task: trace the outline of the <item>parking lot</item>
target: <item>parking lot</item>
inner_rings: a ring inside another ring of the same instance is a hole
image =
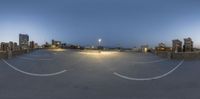
[[[88,51],[66,50],[38,50],[31,53],[18,56],[8,59],[1,59],[0,64],[0,99],[196,99],[200,97],[199,93],[200,89],[200,81],[199,77],[200,71],[200,60],[171,60],[159,57],[149,53],[124,52],[110,51],[95,52]]]

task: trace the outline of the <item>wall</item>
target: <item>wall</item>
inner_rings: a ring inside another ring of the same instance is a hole
[[[0,58],[7,58],[8,57],[6,52],[0,52]]]
[[[32,50],[24,50],[16,51],[12,51],[12,55],[10,56],[15,56],[20,55],[31,52],[35,50],[38,50],[36,49]],[[8,52],[0,52],[0,58],[8,58],[9,57]]]
[[[155,52],[156,55],[163,58],[167,58],[171,59],[172,57],[171,58],[172,55],[171,54],[173,53],[164,51],[158,51],[160,52]]]
[[[172,59],[190,59],[188,60],[193,59],[200,59],[200,53],[198,52],[181,52],[179,53],[172,53]]]
[[[176,53],[168,52],[155,52],[156,55],[160,57],[171,59],[186,59],[190,60],[195,59],[200,59],[200,52],[180,52]]]

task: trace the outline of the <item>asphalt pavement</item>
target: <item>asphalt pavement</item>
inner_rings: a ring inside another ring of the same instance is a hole
[[[39,50],[26,54],[14,57],[10,59],[1,59],[0,64],[0,99],[199,99],[200,97],[200,75],[200,60],[171,60],[159,57],[149,53],[123,52],[107,51],[99,53],[99,52],[82,51],[74,50]]]

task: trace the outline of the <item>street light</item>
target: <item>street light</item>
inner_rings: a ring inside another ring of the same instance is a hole
[[[99,45],[99,47],[102,40],[101,38],[98,39]]]
[[[100,38],[99,37],[98,42],[99,44],[98,49],[101,49],[99,48],[102,46],[100,46],[102,39]],[[99,54],[100,53],[102,52],[99,50]]]

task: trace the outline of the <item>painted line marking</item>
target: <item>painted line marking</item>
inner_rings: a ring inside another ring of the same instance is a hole
[[[54,54],[45,54],[41,55],[35,54],[26,54],[33,57],[37,57],[48,56],[52,56]]]
[[[170,60],[168,59],[161,59],[152,61],[144,62],[138,62],[136,61],[131,63],[144,64],[156,63],[160,62]]]
[[[42,77],[49,76],[53,76],[61,74],[67,71],[69,70],[63,70],[59,72],[52,73],[46,74],[42,74],[32,73],[21,70],[10,64],[5,60],[3,59],[1,59],[3,62],[13,69],[21,73],[32,76],[37,76]]]
[[[153,77],[145,78],[134,78],[122,75],[116,72],[113,72],[113,74],[121,78],[129,80],[138,81],[144,81],[155,80],[160,79],[167,76],[177,69],[183,64],[184,60],[182,60],[178,65],[168,72],[162,75]]]
[[[46,59],[37,59],[25,57],[20,56],[16,56],[22,59],[29,60],[33,60],[31,61],[36,60],[42,60],[46,61],[44,60],[49,61],[54,59],[49,58],[48,60],[48,58]]]

